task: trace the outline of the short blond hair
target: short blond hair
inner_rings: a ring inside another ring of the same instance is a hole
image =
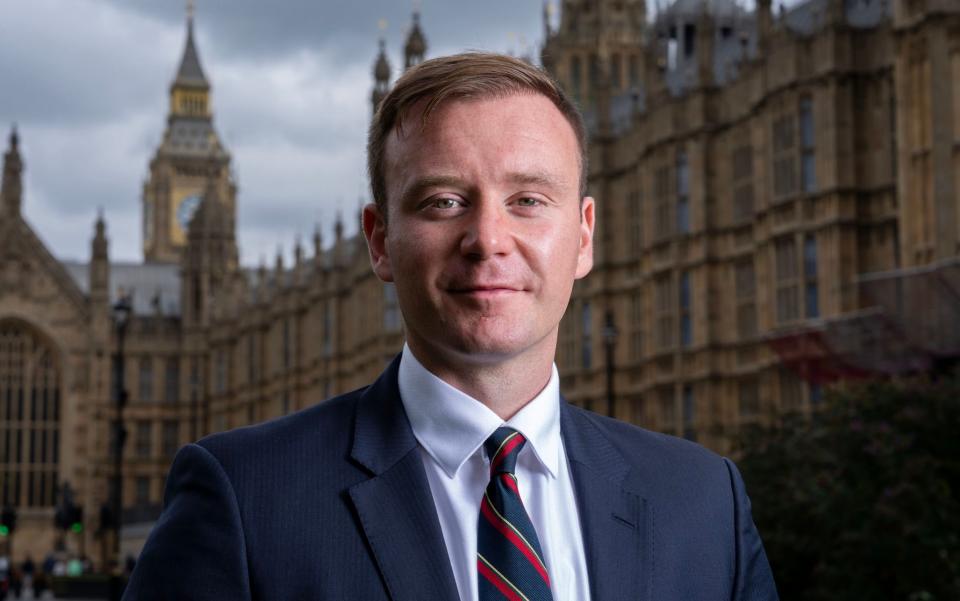
[[[571,125],[578,143],[580,168],[580,197],[585,196],[587,175],[587,136],[583,119],[577,107],[545,71],[519,59],[495,53],[469,52],[427,60],[407,70],[381,102],[376,111],[369,129],[367,146],[368,172],[373,198],[386,219],[386,193],[385,170],[387,140],[393,130],[402,131],[403,119],[417,103],[426,100],[421,115],[421,127],[426,127],[430,115],[440,104],[453,99],[482,99],[504,97],[524,93],[540,94],[551,101]]]

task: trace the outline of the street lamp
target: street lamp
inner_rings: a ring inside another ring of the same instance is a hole
[[[122,468],[124,443],[127,434],[123,421],[123,410],[127,400],[127,394],[125,384],[125,364],[124,343],[127,329],[132,311],[130,296],[121,292],[113,307],[113,316],[117,343],[115,359],[114,398],[116,406],[115,417],[113,423],[114,443],[113,452],[114,466],[112,494],[111,500],[114,536],[112,553],[116,560],[118,566],[122,564],[120,556],[121,513],[122,503]]]
[[[606,391],[608,404],[608,408],[607,412],[609,417],[615,417],[614,372],[615,374],[614,356],[615,349],[618,336],[618,332],[614,322],[614,314],[612,310],[608,309],[605,314],[605,325],[602,332],[606,354]]]

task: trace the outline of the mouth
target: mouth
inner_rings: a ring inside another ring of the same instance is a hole
[[[503,284],[484,284],[482,285],[473,285],[457,286],[449,288],[448,292],[455,296],[461,296],[477,298],[495,298],[523,292],[523,288],[511,285]]]

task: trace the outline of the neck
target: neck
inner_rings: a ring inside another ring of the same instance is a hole
[[[478,358],[474,355],[466,355],[444,349],[435,349],[411,337],[407,343],[416,359],[429,371],[450,385],[481,402],[505,421],[509,419],[540,393],[547,385],[551,376],[556,344],[555,334],[539,348],[529,349],[518,355]]]

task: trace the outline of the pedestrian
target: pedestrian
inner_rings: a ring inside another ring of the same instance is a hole
[[[9,579],[9,592],[12,592],[14,599],[20,599],[23,592],[23,578],[19,568],[14,567],[10,570]]]
[[[33,584],[33,594],[35,598],[40,599],[48,589],[50,584],[50,574],[41,570],[41,571],[36,574]]]
[[[22,585],[25,591],[30,591],[32,594],[34,589],[33,584],[35,569],[35,565],[31,557],[28,555],[23,562],[21,567],[23,576]]]

